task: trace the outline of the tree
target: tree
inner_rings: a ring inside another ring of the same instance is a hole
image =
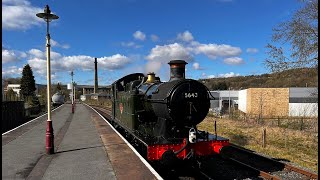
[[[30,67],[29,64],[25,65],[22,72],[22,76],[20,84],[21,84],[21,88],[20,93],[23,97],[33,96],[35,95],[36,85],[35,87],[35,82],[33,74],[31,67]]]
[[[211,85],[210,83],[210,89],[213,90],[227,90],[228,88],[228,86],[226,82],[224,80],[223,82],[219,81],[218,83],[214,83],[214,81]]]
[[[4,77],[2,78],[10,84],[19,84],[21,80],[21,78],[19,77],[16,78],[12,77]]]
[[[59,83],[57,83],[56,90],[58,92],[62,90],[61,84]]]
[[[57,85],[57,90],[61,91],[62,89],[61,84],[59,82]]]
[[[273,28],[274,33],[272,36],[272,41],[281,43],[282,47],[278,47],[274,45],[270,44],[267,45],[268,53],[269,57],[265,61],[265,65],[273,72],[277,72],[289,69],[303,67],[318,67],[318,0],[302,0],[305,6],[295,12],[291,20],[284,22],[280,23],[278,27]],[[287,54],[283,48],[286,44],[290,46],[290,56],[288,57],[284,54]]]

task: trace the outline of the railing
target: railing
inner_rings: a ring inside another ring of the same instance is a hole
[[[1,122],[2,128],[2,133],[6,132],[7,131],[20,125],[21,124],[25,123],[25,116],[24,101],[4,101],[6,102],[2,102],[2,118]]]
[[[25,109],[25,105],[24,101],[5,101],[3,102],[2,103],[2,118],[1,122],[2,128],[2,133],[19,126],[20,125],[28,121],[33,118],[38,117],[41,112],[45,111],[45,105],[37,106],[26,108]]]

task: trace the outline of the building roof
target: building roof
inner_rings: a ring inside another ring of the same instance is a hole
[[[290,98],[301,97],[318,97],[318,88],[312,87],[291,87],[293,88],[289,88],[289,96]]]
[[[216,91],[210,91],[210,93],[211,93],[213,97],[218,98],[231,97],[238,98],[239,94],[239,91],[237,90],[218,90]]]
[[[76,85],[76,88],[89,88],[87,89],[91,88],[94,89],[94,86],[92,85],[93,86],[89,85]],[[98,89],[111,88],[111,85],[107,85],[109,86],[98,86]]]

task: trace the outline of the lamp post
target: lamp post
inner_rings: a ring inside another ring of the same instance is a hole
[[[76,88],[76,84],[75,81],[73,86],[74,90],[74,97],[73,95],[74,99],[74,107],[76,105],[76,101],[75,103],[76,97],[76,90],[75,86]]]
[[[44,13],[37,13],[36,16],[43,19],[47,22],[46,42],[47,60],[47,107],[48,115],[46,133],[46,153],[49,154],[53,154],[54,152],[54,138],[52,122],[51,117],[51,95],[50,97],[51,81],[50,62],[50,41],[49,26],[49,22],[51,22],[51,21],[59,18],[57,15],[51,14],[51,12],[48,5],[46,5],[44,11]]]
[[[74,94],[74,89],[73,85],[74,87],[73,76],[74,74],[72,70],[71,73],[70,72],[72,78],[71,85],[72,85],[71,88],[72,88],[71,91],[71,97],[72,109],[72,113],[74,113],[74,96],[73,98]]]
[[[76,101],[75,103],[76,97],[76,87],[75,89],[76,84],[74,81],[73,86],[73,108],[75,112]]]
[[[229,119],[230,117],[230,107],[231,109],[230,104],[231,106],[230,101],[231,101],[230,96],[230,90],[231,88],[229,86],[229,104],[228,102],[229,110],[228,108],[229,114]]]

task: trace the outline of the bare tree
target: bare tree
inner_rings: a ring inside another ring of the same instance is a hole
[[[275,44],[277,41],[281,46],[279,47],[276,46],[269,43],[267,46],[268,52],[269,57],[264,62],[267,68],[273,72],[277,72],[293,68],[304,67],[313,67],[318,68],[318,0],[302,0],[304,6],[300,9],[295,12],[291,20],[284,22],[280,23],[276,28],[273,28],[273,33],[272,40]],[[286,57],[283,46],[289,44],[291,53],[290,57]]]

